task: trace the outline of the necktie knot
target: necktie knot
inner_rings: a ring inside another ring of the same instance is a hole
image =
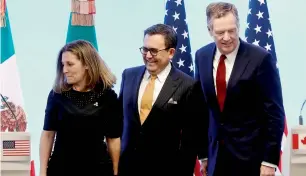
[[[150,77],[151,81],[153,81],[157,79],[157,75],[151,75]]]
[[[224,61],[226,58],[226,57],[223,53],[220,57],[220,61]]]

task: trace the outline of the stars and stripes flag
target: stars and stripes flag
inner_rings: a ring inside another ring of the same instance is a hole
[[[3,157],[4,156],[30,156],[30,141],[28,140],[4,140],[2,146]]]
[[[265,0],[250,0],[249,3],[249,7],[247,19],[247,27],[245,33],[245,39],[246,41],[255,45],[260,46],[264,48],[269,52],[271,53],[274,59],[277,59],[276,54],[275,48],[272,31],[269,14],[268,10],[267,1]],[[285,126],[283,134],[282,145],[280,155],[280,160],[278,168],[278,172],[282,173],[282,155],[285,145],[285,141],[287,137],[288,133],[286,118],[285,119]]]
[[[190,42],[188,29],[186,15],[184,1],[182,0],[166,0],[166,7],[164,20],[164,24],[170,25],[176,31],[178,38],[178,42],[176,50],[176,54],[172,60],[173,65],[177,68],[189,75],[193,77],[194,75],[194,70],[191,52]]]
[[[178,37],[178,41],[175,55],[173,59],[172,60],[173,65],[185,73],[193,77],[194,77],[194,69],[191,51],[189,34],[186,16],[185,5],[183,0],[166,0],[166,7],[164,20],[164,24],[170,25],[176,32]],[[194,175],[197,176],[201,176],[200,169],[200,163],[197,159],[196,164],[194,170]]]

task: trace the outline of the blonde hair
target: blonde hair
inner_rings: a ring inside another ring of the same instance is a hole
[[[77,40],[72,42],[65,45],[60,51],[58,55],[57,62],[56,76],[55,81],[53,86],[53,90],[58,93],[65,91],[70,90],[72,86],[67,83],[64,76],[62,62],[62,54],[65,52],[70,52],[76,56],[82,63],[88,67],[86,77],[86,88],[93,89],[97,84],[102,83],[103,85],[103,89],[110,88],[116,83],[116,76],[112,73],[91,43],[84,40]]]
[[[238,11],[234,4],[223,2],[216,2],[208,5],[206,9],[207,22],[207,26],[212,29],[212,19],[216,19],[223,17],[229,13],[231,13],[235,16],[237,23],[237,27],[239,27],[239,20]]]

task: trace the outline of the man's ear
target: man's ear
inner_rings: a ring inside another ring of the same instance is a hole
[[[209,32],[210,36],[213,36],[213,32],[211,28],[208,26],[207,27],[207,28]]]
[[[169,55],[171,59],[174,57],[176,49],[174,48],[170,48],[169,51]]]

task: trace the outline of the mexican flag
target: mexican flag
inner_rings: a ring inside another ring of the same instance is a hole
[[[67,36],[66,43],[72,42],[72,41],[81,39],[84,40],[89,41],[98,51],[98,46],[96,38],[96,33],[94,23],[94,14],[96,13],[95,0],[72,0],[70,17],[69,22]]]
[[[0,12],[1,18],[0,23],[1,37],[0,35],[1,43],[1,48],[0,55],[1,53],[0,64],[0,103],[1,131],[4,132],[10,131],[11,132],[26,131],[27,126],[26,115],[24,109],[22,92],[20,84],[20,79],[17,66],[17,62],[11,30],[7,7],[6,8],[5,0],[0,0]]]

